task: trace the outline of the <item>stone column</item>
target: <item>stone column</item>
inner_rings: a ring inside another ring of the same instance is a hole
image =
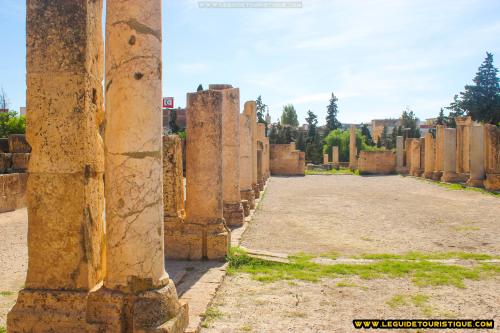
[[[457,158],[456,162],[457,174],[461,181],[466,181],[469,176],[469,164],[470,128],[472,125],[472,121],[470,116],[465,117],[455,117],[457,136],[457,150],[456,154]]]
[[[114,291],[108,296],[119,299],[122,328],[134,327],[134,331],[159,330],[164,324],[175,325],[172,331],[181,332],[187,324],[187,308],[178,302],[175,286],[165,271],[164,256],[164,225],[162,149],[162,117],[161,100],[162,96],[161,27],[161,0],[112,0],[107,2],[106,29],[106,118],[105,141],[106,147],[105,184],[106,206],[106,265],[107,273],[104,284],[107,290]],[[134,309],[130,315],[126,309],[129,305]]]
[[[210,84],[209,89],[222,91],[223,95],[222,116],[223,138],[223,212],[224,218],[228,226],[241,226],[244,222],[244,212],[242,204],[239,184],[240,172],[240,162],[239,158],[240,152],[240,137],[239,133],[240,129],[239,122],[239,88],[234,88],[230,85],[214,85]]]
[[[264,154],[263,158],[264,162],[264,174],[266,183],[270,176],[270,150],[269,137],[265,137],[263,138],[264,142]]]
[[[491,190],[500,191],[500,128],[494,125],[486,124],[484,127],[484,139],[485,153],[484,151],[486,180],[484,181],[484,185],[486,189]]]
[[[332,157],[333,167],[337,169],[339,168],[339,147],[337,146],[333,146],[332,149]]]
[[[103,184],[104,159],[102,138],[99,134],[99,127],[103,118],[102,97],[102,32],[101,27],[102,1],[73,1],[69,5],[62,1],[28,0],[26,9],[27,81],[27,119],[26,138],[32,148],[27,181],[28,232],[28,270],[24,289],[19,292],[16,304],[9,313],[7,319],[7,332],[63,332],[100,329],[100,327],[86,323],[85,313],[88,293],[103,279],[103,243],[104,235],[102,215],[104,207]],[[61,317],[67,319],[63,324]]]
[[[421,155],[420,153],[421,143],[419,139],[415,138],[411,140],[410,146],[409,148],[411,152],[410,155],[411,156],[410,163],[410,169],[409,171],[412,176],[418,177],[420,176],[422,172],[421,167]]]
[[[467,182],[467,185],[477,187],[482,187],[484,186],[483,182],[485,177],[484,156],[484,129],[483,125],[470,127],[470,146],[469,165],[470,177]]]
[[[323,154],[323,163],[324,165],[328,165],[329,161],[329,155],[327,154]]]
[[[191,241],[189,259],[223,259],[228,252],[230,243],[230,234],[223,217],[223,137],[222,120],[224,92],[216,90],[206,90],[187,94],[187,127],[186,176],[187,180],[186,223],[185,236]]]
[[[165,242],[165,256],[170,259],[183,259],[189,257],[189,242],[185,242],[185,240],[182,236],[184,226],[185,212],[184,180],[183,175],[182,150],[182,139],[177,135],[167,135],[163,137],[163,193]]]
[[[240,114],[240,192],[242,200],[247,200],[250,209],[255,209],[255,196],[252,185],[253,170],[252,165],[253,165],[252,144],[252,123],[251,116],[245,112]],[[245,108],[245,111],[249,110]]]
[[[259,189],[261,191],[263,191],[265,183],[264,166],[264,150],[265,128],[265,124],[261,123],[257,123],[257,154],[259,154],[259,150],[261,155],[260,158],[258,156],[257,169],[258,173],[257,177]]]
[[[443,171],[444,155],[443,156],[444,142],[444,129],[445,129],[444,125],[436,125],[436,131],[435,148],[434,171],[432,177],[432,179],[437,181],[441,179]]]
[[[349,168],[353,170],[358,168],[357,167],[357,156],[356,135],[356,128],[353,124],[350,129],[350,136],[349,153]]]
[[[247,101],[244,106],[244,113],[250,117],[251,121],[252,143],[252,187],[254,191],[254,195],[257,200],[260,196],[260,191],[258,187],[257,166],[257,134],[256,111],[256,105],[255,101]]]
[[[432,135],[432,133],[426,133],[425,136],[425,147],[424,154],[425,154],[424,161],[424,177],[428,179],[432,179],[432,177],[434,170],[434,162],[435,158],[434,145],[434,139]]]
[[[397,136],[396,141],[396,172],[401,173],[405,173],[407,172],[404,167],[404,137],[402,136]]]
[[[444,130],[443,153],[443,173],[441,181],[446,182],[456,182],[458,179],[456,172],[456,128],[446,128]]]

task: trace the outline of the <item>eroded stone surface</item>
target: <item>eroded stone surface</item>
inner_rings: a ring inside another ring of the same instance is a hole
[[[482,124],[478,126],[472,126],[470,129],[470,155],[469,166],[470,176],[467,182],[468,186],[483,187],[483,182],[485,177],[484,156],[485,147],[484,146],[484,128]]]
[[[353,170],[357,168],[357,156],[356,135],[356,128],[355,126],[351,126],[350,131],[349,152],[349,168]]]
[[[424,172],[423,176],[426,178],[431,179],[434,171],[435,151],[435,145],[432,133],[426,133],[425,137],[424,160]]]
[[[441,180],[444,182],[454,182],[458,181],[458,176],[456,172],[456,128],[444,128],[443,151],[443,174]]]
[[[442,176],[443,170],[443,166],[444,160],[443,162],[444,155],[443,157],[444,143],[444,129],[445,129],[444,125],[436,125],[436,129],[435,150],[434,171],[432,177],[433,180],[440,180]]]
[[[494,125],[486,124],[484,130],[485,160],[485,165],[486,179],[484,183],[485,188],[491,190],[500,190],[500,128]]]
[[[255,194],[252,187],[253,171],[252,136],[252,120],[251,115],[244,111],[240,116],[240,191],[242,200],[247,200],[251,209],[255,209]]]

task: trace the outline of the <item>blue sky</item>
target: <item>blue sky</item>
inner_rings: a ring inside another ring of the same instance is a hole
[[[470,82],[487,51],[495,53],[495,65],[499,68],[500,46],[500,1],[496,0],[302,0],[302,9],[200,9],[196,0],[163,0],[164,77],[163,88],[164,96],[174,96],[176,106],[185,106],[187,92],[195,90],[200,82],[206,87],[211,83],[228,83],[240,88],[241,102],[262,96],[265,103],[269,105],[273,120],[279,118],[283,104],[294,103],[302,123],[308,108],[318,114],[319,120],[323,124],[330,93],[334,92],[339,98],[339,117],[341,122],[366,122],[375,118],[398,117],[405,106],[412,108],[421,119],[436,116],[440,107],[450,104],[454,94],[462,90],[464,85]],[[2,48],[0,55],[0,84],[9,96],[12,110],[25,105],[25,0],[0,0],[0,41]]]

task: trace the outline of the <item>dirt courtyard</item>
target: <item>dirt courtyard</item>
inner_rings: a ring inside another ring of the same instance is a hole
[[[403,254],[413,250],[424,254],[454,252],[487,254],[497,258],[500,254],[500,198],[478,192],[448,189],[415,178],[398,176],[368,177],[341,175],[320,175],[293,178],[271,177],[259,207],[242,240],[242,246],[249,249],[289,254],[305,253],[318,256],[328,255],[332,258],[350,258],[368,254]],[[237,272],[227,276],[208,312],[202,332],[353,332],[352,322],[353,318],[450,318],[495,319],[497,327],[492,331],[498,332],[500,301],[500,278],[498,260],[493,260],[496,270],[490,268],[489,273],[464,279],[462,288],[444,283],[440,285],[418,285],[411,276],[385,277],[367,279],[355,274],[339,276],[326,276],[315,282],[298,279],[286,279],[262,282],[250,274]],[[6,315],[15,302],[17,291],[23,286],[27,265],[27,217],[26,208],[9,213],[0,214],[0,331],[6,324]],[[481,264],[474,260],[466,260],[459,264],[468,267]]]
[[[479,192],[449,189],[414,178],[397,176],[373,177],[316,175],[299,178],[271,178],[261,205],[242,240],[242,246],[254,250],[263,250],[287,254],[305,253],[318,255],[329,253],[341,258],[349,258],[367,254],[403,254],[414,250],[422,254],[455,252],[489,254],[496,258],[500,253],[500,198]],[[485,275],[476,279],[465,279],[462,287],[449,285],[443,280],[441,285],[418,285],[411,276],[367,279],[354,275],[323,278],[316,282],[299,280],[258,281],[249,273],[236,273],[226,277],[207,315],[204,332],[354,332],[352,320],[356,318],[403,319],[437,318],[442,319],[495,319],[497,332],[500,312],[500,283],[498,261],[493,260],[498,273]],[[479,330],[435,330],[431,332],[478,332]],[[464,261],[462,265],[480,265],[479,261]],[[396,330],[400,332],[428,332],[425,330]]]

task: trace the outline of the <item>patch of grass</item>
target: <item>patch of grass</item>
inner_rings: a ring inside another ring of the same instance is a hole
[[[421,178],[415,178],[417,179],[425,181],[432,184],[452,190],[463,190],[477,192],[494,196],[499,197],[500,197],[500,192],[493,192],[482,188],[470,187],[457,183],[448,183],[433,181]]]
[[[455,226],[451,227],[456,231],[461,232],[473,231],[477,231],[481,229],[479,227],[464,225],[461,226]]]
[[[388,305],[392,308],[394,309],[400,307],[402,307],[408,305],[405,295],[397,294],[392,297],[385,303]]]
[[[343,281],[341,281],[336,284],[337,287],[358,287],[358,285],[354,283]]]
[[[387,259],[410,260],[441,260],[452,259],[475,260],[483,260],[500,259],[500,256],[494,256],[486,254],[475,253],[461,252],[446,252],[424,253],[416,251],[412,251],[404,254],[389,254],[385,253],[373,254],[366,254],[356,257],[363,259]]]
[[[7,329],[5,327],[1,327],[0,325],[0,333],[7,333]]]
[[[0,296],[10,296],[14,294],[13,292],[9,291],[0,291]],[[0,332],[1,333],[1,330]]]
[[[484,277],[500,274],[500,265],[484,264],[471,267],[465,267],[457,265],[447,265],[442,263],[423,260],[417,260],[399,261],[386,259],[371,263],[361,264],[342,264],[322,265],[309,261],[306,256],[291,259],[290,263],[273,262],[250,257],[240,249],[233,249],[228,257],[229,265],[228,271],[232,274],[236,272],[248,273],[256,280],[263,282],[272,282],[280,280],[300,280],[316,282],[325,277],[333,278],[347,276],[358,276],[364,279],[389,278],[399,278],[404,277],[411,278],[416,285],[422,286],[450,285],[460,288],[465,288],[464,280],[477,280]]]
[[[339,253],[334,251],[330,252],[328,252],[320,254],[319,257],[324,258],[326,258],[334,260],[338,258],[339,257]]]
[[[222,317],[222,312],[217,309],[213,307],[209,307],[202,316],[203,320],[201,326],[204,328],[208,328],[213,321],[217,319]]]
[[[305,175],[358,175],[359,177],[359,170],[356,170],[352,171],[351,169],[345,168],[339,168],[341,169],[321,170],[307,170],[305,171]]]
[[[240,327],[239,330],[240,331],[247,332],[251,332],[252,330],[252,326],[248,325],[244,325]]]

